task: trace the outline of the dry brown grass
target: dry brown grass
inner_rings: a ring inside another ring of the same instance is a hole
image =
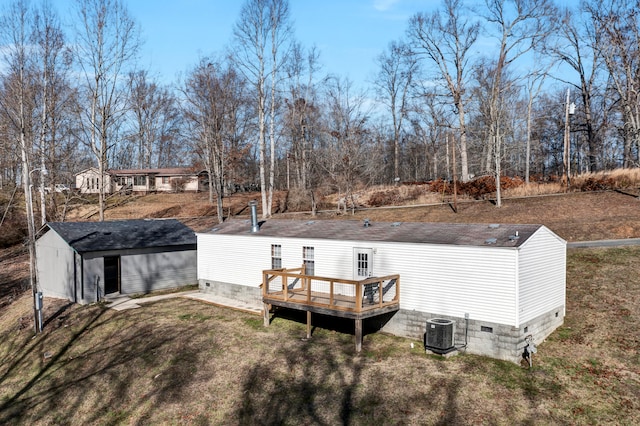
[[[305,342],[304,318],[277,316],[269,328],[264,328],[259,317],[179,298],[145,305],[139,310],[116,312],[99,305],[79,306],[52,299],[45,299],[45,332],[32,340],[32,304],[25,286],[28,268],[24,249],[0,250],[0,284],[3,296],[0,307],[0,424],[453,424],[640,424],[640,358],[637,351],[640,310],[640,248],[574,250],[569,253],[567,279],[567,315],[564,326],[538,347],[532,371],[510,363],[469,355],[444,360],[423,354],[418,341],[411,350],[409,340],[378,334],[367,334],[361,355],[353,353],[352,324],[316,317],[313,338]],[[640,200],[617,192],[577,193],[507,200],[500,210],[488,201],[460,202],[456,213],[447,205],[357,211],[354,216],[328,212],[317,217],[403,221],[544,223],[569,241],[640,236]],[[206,197],[162,195],[144,197],[106,213],[121,213],[125,207],[137,215],[136,203],[150,215],[180,207],[182,215],[206,205]],[[256,194],[247,194],[227,200],[231,209],[246,215],[246,202]],[[205,228],[215,216],[184,221]]]
[[[526,197],[555,194],[559,194],[567,192],[566,187],[558,182],[549,182],[545,183],[531,182],[528,184],[524,184],[514,188],[510,188],[504,191],[503,196],[507,198]]]
[[[79,306],[46,299],[46,331],[34,339],[21,318],[30,318],[30,299],[27,295],[0,312],[0,424],[64,424],[180,424],[191,425],[216,424],[438,424],[457,425],[480,424],[638,424],[640,420],[640,358],[637,351],[640,308],[639,248],[575,250],[569,254],[566,323],[544,343],[540,342],[531,371],[511,363],[465,354],[447,359],[425,355],[418,342],[375,333],[366,335],[362,354],[354,354],[352,324],[315,316],[313,338],[307,341],[303,315],[276,316],[269,328],[264,328],[260,317],[185,299],[169,299],[118,313],[98,305]]]

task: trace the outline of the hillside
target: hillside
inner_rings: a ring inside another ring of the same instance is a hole
[[[640,248],[569,250],[567,266],[567,314],[564,324],[545,342],[539,342],[532,369],[477,356],[463,355],[446,360],[424,354],[420,343],[376,333],[366,335],[361,356],[355,354],[348,323],[317,324],[311,340],[305,340],[304,318],[276,318],[267,329],[257,316],[180,298],[146,304],[140,309],[118,312],[99,304],[81,306],[54,299],[45,300],[45,331],[33,339],[31,298],[27,290],[28,263],[22,247],[0,250],[0,423],[15,424],[373,424],[637,424],[640,420],[640,359],[637,354],[640,299],[640,276],[637,263]],[[501,210],[488,201],[459,202],[456,214],[448,204],[361,210],[346,214],[330,210],[320,213],[317,218],[461,222],[532,222],[545,224],[569,241],[640,237],[640,202],[636,197],[616,192],[597,192],[506,200]],[[178,217],[196,229],[206,229],[217,221],[203,194],[175,194],[136,197],[107,210],[107,219],[134,217]],[[258,193],[228,198],[226,207],[236,217],[247,217],[246,203]],[[69,219],[91,212],[84,207],[72,210]],[[276,217],[308,217],[308,213],[278,213]]]
[[[359,220],[366,218],[376,221],[416,221],[476,223],[529,223],[544,224],[569,242],[599,239],[612,239],[640,237],[640,200],[632,194],[613,191],[598,192],[579,192],[504,199],[502,208],[497,208],[490,200],[462,200],[457,203],[457,214],[453,208],[452,202],[443,203],[435,197],[425,204],[371,208],[365,202],[352,214],[350,209],[345,213],[338,212],[336,203],[326,202],[315,219],[344,219]],[[118,201],[118,205],[107,210],[105,214],[107,220],[135,218],[178,218],[196,230],[206,229],[216,223],[215,206],[208,204],[207,194],[152,194]],[[230,196],[224,200],[224,211],[232,217],[248,217],[248,201],[260,199],[260,193],[247,193]],[[311,218],[310,212],[292,212],[286,209],[286,192],[278,192],[275,198],[274,218]],[[80,206],[70,210],[66,220],[96,220],[96,215],[87,218],[87,214],[95,211],[95,206]],[[359,197],[365,201],[369,195],[364,194]]]

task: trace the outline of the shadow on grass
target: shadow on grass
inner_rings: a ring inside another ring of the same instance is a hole
[[[100,306],[70,308],[65,317],[65,324],[49,330],[15,356],[23,362],[17,362],[1,377],[0,388],[12,383],[20,383],[17,388],[5,393],[0,402],[0,424],[30,423],[42,421],[53,424],[69,424],[77,414],[84,424],[117,424],[130,418],[135,411],[141,418],[164,403],[180,401],[182,388],[190,383],[191,376],[198,363],[198,353],[189,349],[189,344],[196,332],[178,323],[163,327],[154,320],[153,309],[140,309],[133,311],[115,312]],[[130,388],[142,382],[153,384],[144,388],[144,395],[138,394]],[[131,398],[140,400],[140,404],[131,404]],[[178,346],[181,350],[166,350]],[[150,399],[154,404],[143,405]],[[175,301],[177,305],[187,302]]]
[[[419,420],[425,424],[449,425],[466,424],[469,420],[460,417],[458,408],[459,390],[462,384],[460,379],[446,374],[416,392],[407,393],[402,383],[395,383],[394,372],[385,371],[378,363],[389,349],[384,344],[375,348],[368,348],[365,341],[362,353],[356,354],[353,343],[353,321],[313,314],[314,335],[310,341],[302,338],[280,343],[270,358],[280,363],[266,362],[254,364],[243,378],[241,390],[243,396],[241,406],[228,417],[226,422],[245,425],[300,424],[334,425],[365,424],[395,424],[412,423],[416,421],[415,414],[422,411],[433,401],[438,401],[431,421]],[[278,318],[305,323],[306,313],[287,310],[278,310]],[[368,333],[373,333],[380,328],[381,319],[371,322],[365,327]],[[298,326],[294,328],[297,335],[304,329]],[[445,371],[449,368],[443,363],[439,370]],[[345,333],[346,337],[338,335],[334,332]]]

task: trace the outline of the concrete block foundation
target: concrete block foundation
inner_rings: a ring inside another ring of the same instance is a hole
[[[518,327],[477,320],[446,316],[417,311],[400,309],[380,331],[400,336],[423,341],[426,330],[426,320],[436,318],[448,319],[455,322],[455,346],[459,348],[460,352],[486,356],[497,359],[520,363],[526,342],[525,338],[530,335],[533,343],[537,346],[558,327],[563,323],[565,311],[564,304]]]
[[[423,341],[426,330],[426,323],[428,319],[439,318],[453,320],[455,324],[455,346],[459,348],[457,352],[480,355],[513,362],[520,363],[526,342],[525,338],[531,334],[533,344],[537,346],[558,327],[563,324],[566,306],[562,305],[523,324],[519,327],[465,318],[447,316],[412,310],[401,309],[393,315],[389,321],[380,330],[384,332],[399,336]],[[260,288],[215,281],[199,280],[200,291],[258,306],[262,306],[262,293]]]

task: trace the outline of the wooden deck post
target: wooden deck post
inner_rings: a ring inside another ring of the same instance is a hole
[[[266,328],[267,327],[270,325],[270,308],[269,304],[265,303],[263,303],[263,324]]]
[[[312,314],[311,311],[307,311],[307,339],[310,339],[311,337],[311,318]]]
[[[361,352],[362,346],[362,319],[356,319],[355,322],[355,348],[357,353]]]

